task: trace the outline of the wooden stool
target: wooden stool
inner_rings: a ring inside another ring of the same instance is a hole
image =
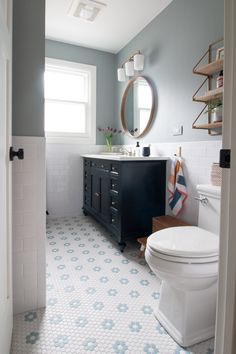
[[[152,233],[159,231],[166,228],[182,226],[189,226],[189,224],[182,220],[172,216],[166,215],[165,216],[153,217],[152,220]],[[140,252],[139,257],[143,257],[144,256],[145,248],[146,250],[147,237],[142,237],[137,239],[137,240],[140,244]]]

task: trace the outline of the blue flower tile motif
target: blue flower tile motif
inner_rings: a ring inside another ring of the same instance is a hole
[[[73,257],[72,256],[71,261],[74,262],[78,261],[78,257]]]
[[[67,274],[64,274],[60,276],[61,281],[62,280],[66,280],[70,278],[71,277]]]
[[[144,266],[147,265],[147,264],[145,260],[141,260],[140,262],[139,260],[139,264]]]
[[[24,320],[28,322],[32,322],[33,321],[36,319],[37,319],[37,313],[32,311],[24,315]]]
[[[109,296],[116,296],[118,292],[116,289],[109,289],[107,292]]]
[[[65,268],[67,267],[63,264],[61,264],[56,267],[60,270],[66,269]]]
[[[79,327],[83,328],[84,327],[88,324],[88,321],[86,317],[79,317],[75,322],[76,326]]]
[[[157,330],[159,334],[164,335],[162,334],[167,334],[166,330],[162,327],[160,323],[158,323],[156,327]]]
[[[59,261],[63,258],[60,256],[56,256],[55,255],[54,260]]]
[[[56,243],[55,241],[52,241],[48,244],[53,245],[57,244]]]
[[[125,259],[120,262],[123,264],[127,264],[131,262],[127,259]]]
[[[102,323],[103,330],[104,329],[111,330],[114,326],[115,325],[113,320],[109,319],[105,319]]]
[[[26,336],[26,343],[28,344],[32,344],[32,345],[36,343],[39,339],[39,333],[37,332],[31,332],[30,334]]]
[[[139,273],[140,272],[136,269],[134,268],[130,270],[131,275],[132,274],[136,274],[135,275]]]
[[[99,251],[98,254],[101,255],[105,255],[105,252],[103,251]]]
[[[76,233],[78,232],[72,232],[71,235],[73,235],[73,236],[78,234]]]
[[[86,255],[90,253],[89,250],[85,250],[81,253],[85,255]]]
[[[142,312],[145,314],[149,314],[148,315],[153,313],[153,309],[148,305],[144,305],[142,308]]]
[[[108,258],[107,258],[103,261],[106,263],[111,263],[112,261],[112,259]]]
[[[56,230],[61,230],[63,228],[61,227],[57,227]]]
[[[80,241],[81,239],[81,237],[75,237],[74,240],[76,241]]]
[[[158,300],[160,297],[160,293],[158,292],[153,292],[152,297],[156,300]]]
[[[79,271],[83,269],[83,266],[81,265],[77,265],[75,268],[75,270]]]
[[[74,309],[78,308],[81,304],[79,300],[75,299],[71,301],[70,300],[69,306]]]
[[[94,246],[93,244],[93,248],[99,248],[101,246],[99,244],[95,244]]]
[[[54,289],[54,285],[52,284],[47,284],[46,289],[47,287],[47,291],[52,291],[50,290]]]
[[[128,347],[124,341],[116,341],[113,345],[113,349],[115,353],[116,354],[124,354],[128,349]]]
[[[95,241],[95,239],[90,237],[89,239],[88,237],[88,241],[91,242]]]
[[[63,236],[59,239],[63,240],[67,240],[67,237],[65,236]],[[64,234],[64,233],[65,232],[61,233]]]
[[[147,280],[141,280],[140,283],[142,286],[148,286],[149,285],[149,281]]]
[[[104,238],[105,239],[102,239],[103,244],[104,243],[107,243],[108,241],[108,240]]]
[[[110,249],[114,249],[114,246],[112,245],[110,245],[106,248]]]
[[[150,354],[155,354],[159,353],[159,351],[155,344],[151,343],[146,343],[143,349],[145,353]]]
[[[85,244],[79,244],[78,247],[83,248],[81,247],[85,247]]]
[[[101,267],[96,266],[92,269],[96,272],[97,272],[101,271]]]
[[[117,309],[119,312],[127,312],[128,308],[129,308],[127,304],[120,304],[122,303],[118,304]]]
[[[70,293],[74,291],[75,289],[75,287],[73,286],[68,286],[64,288],[64,291],[68,293]]]
[[[59,249],[58,248],[54,248],[53,250],[52,248],[52,252],[57,253],[55,252],[59,252]]]
[[[114,255],[119,256],[121,255],[121,252],[120,251],[116,251],[114,254]]]
[[[67,253],[73,253],[75,251],[73,249],[69,249],[68,251],[67,249]]]
[[[129,325],[129,327],[131,332],[140,332],[140,331],[142,327],[139,322],[131,322]]]
[[[56,305],[58,301],[57,298],[49,298],[47,304],[50,306],[52,306]]]
[[[45,233],[47,234],[51,234],[53,232],[50,230]]]
[[[86,293],[91,295],[95,293],[96,293],[96,289],[91,287],[87,289],[86,288]]]
[[[91,263],[95,261],[95,258],[91,257],[86,260]]]
[[[68,343],[69,339],[68,341],[68,336],[64,335],[58,335],[54,340],[54,345],[55,347],[64,348],[64,346]]]
[[[107,283],[109,280],[109,278],[105,276],[104,276],[99,279],[101,283]]]
[[[182,347],[178,346],[176,349],[175,354],[192,354],[190,352],[183,349]],[[214,352],[213,350],[212,354]]]
[[[51,316],[50,319],[49,318],[51,324],[58,324],[62,322],[63,320],[62,316],[58,314]]]
[[[110,270],[114,273],[119,273],[120,271],[121,270],[117,267],[114,267]]]
[[[95,338],[86,338],[83,342],[83,344],[84,350],[89,351],[94,351],[97,346],[97,343]]]
[[[104,304],[101,302],[95,302],[93,305],[94,310],[99,310],[99,311],[103,309],[104,308]]]
[[[131,297],[136,298],[140,296],[139,292],[136,290],[132,290],[129,294]]]
[[[84,282],[88,280],[90,278],[88,276],[84,275],[80,277],[80,280]]]
[[[122,284],[125,285],[129,283],[129,280],[126,278],[122,278],[118,281]]]
[[[51,236],[46,237],[49,239],[54,239],[55,237],[51,235]]]
[[[64,244],[65,248],[66,247],[70,246],[70,244],[71,243],[67,242],[65,243]]]

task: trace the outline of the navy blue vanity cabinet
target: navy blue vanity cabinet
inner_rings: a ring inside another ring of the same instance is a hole
[[[120,161],[112,160],[105,160],[94,158],[84,158],[84,202],[83,209],[84,213],[92,216],[110,231],[112,235],[123,249],[127,240],[150,235],[152,232],[152,217],[156,216],[165,215],[166,167],[166,160],[124,160]]]

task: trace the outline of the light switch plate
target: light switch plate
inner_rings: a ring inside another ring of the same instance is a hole
[[[183,126],[181,125],[179,126],[175,126],[172,130],[173,136],[176,136],[183,135]]]

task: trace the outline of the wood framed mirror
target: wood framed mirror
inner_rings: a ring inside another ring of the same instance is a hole
[[[123,130],[132,138],[139,138],[143,136],[147,133],[150,128],[153,119],[155,106],[154,97],[154,91],[150,81],[146,77],[142,76],[136,76],[129,81],[122,98],[121,107],[121,122]]]

